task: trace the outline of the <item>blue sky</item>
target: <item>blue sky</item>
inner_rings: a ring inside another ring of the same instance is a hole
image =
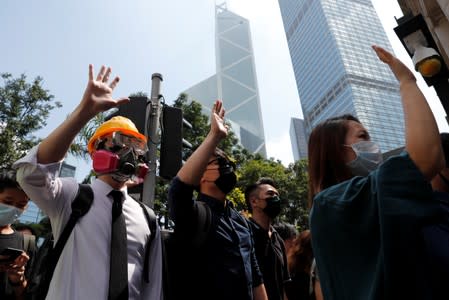
[[[103,64],[111,66],[114,74],[121,76],[121,81],[114,94],[118,97],[139,91],[150,93],[152,73],[161,73],[164,78],[161,87],[161,92],[169,104],[184,90],[215,73],[214,26],[214,0],[166,0],[162,1],[74,0],[59,1],[55,0],[28,1],[22,0],[1,0],[0,5],[0,27],[2,31],[2,46],[0,50],[0,72],[9,72],[16,76],[24,73],[31,79],[40,74],[44,79],[44,86],[63,104],[62,108],[52,112],[46,127],[36,134],[43,137],[64,120],[79,102],[86,84],[88,63],[92,63],[98,69]],[[293,161],[289,136],[290,117],[302,117],[299,100],[277,0],[227,0],[228,9],[246,18],[250,21],[267,147],[268,156],[281,159],[285,165]],[[411,61],[392,30],[397,25],[393,16],[402,16],[396,1],[373,0],[374,4],[397,55],[411,66]],[[441,131],[449,131],[444,119],[444,112],[433,90],[428,89],[418,73],[419,82],[436,116]],[[69,163],[79,165],[78,178],[84,177],[88,171],[88,164],[69,158]]]

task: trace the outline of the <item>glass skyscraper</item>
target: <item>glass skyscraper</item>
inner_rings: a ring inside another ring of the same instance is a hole
[[[304,125],[304,120],[297,118],[291,118],[290,131],[290,136],[292,147],[293,156],[295,161],[302,159],[307,159],[308,155],[308,147],[307,143],[308,141]]]
[[[215,37],[216,49],[216,74],[208,78],[185,91],[189,100],[194,100],[202,104],[204,114],[209,115],[213,104],[216,99],[222,99],[226,109],[226,120],[230,122],[233,130],[242,145],[249,151],[253,153],[258,153],[266,157],[265,139],[264,134],[257,81],[254,60],[250,29],[248,20],[232,12],[228,11],[225,4],[215,6],[216,20],[216,33]]]
[[[370,46],[374,44],[382,46],[392,52],[391,46],[374,8],[370,0],[279,0],[279,3],[304,116],[307,134],[320,122],[328,118],[346,113],[355,114],[369,131],[373,141],[377,141],[384,152],[404,145],[404,122],[398,84],[388,66],[380,61]]]

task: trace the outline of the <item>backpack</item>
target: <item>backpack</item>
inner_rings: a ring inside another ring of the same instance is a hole
[[[36,254],[30,269],[29,274],[27,290],[27,299],[36,300],[41,300],[45,299],[48,292],[49,286],[52,279],[55,268],[66,243],[78,220],[88,212],[92,204],[94,195],[91,187],[87,184],[79,184],[79,188],[76,196],[71,205],[72,211],[68,221],[55,245],[54,244],[54,238],[51,232],[46,236],[44,241]],[[137,200],[142,208],[152,234],[151,234],[146,248],[144,270],[144,280],[149,283],[149,267],[150,247],[155,235],[157,228],[157,219],[152,209]]]
[[[183,285],[185,282],[184,277],[186,270],[182,270],[186,262],[190,258],[186,258],[183,252],[186,246],[184,240],[179,239],[175,232],[172,230],[162,230],[161,232],[163,249],[163,288],[164,300],[177,300],[182,298],[184,290]],[[204,202],[196,200],[195,211],[197,223],[193,239],[188,247],[193,247],[193,249],[199,249],[205,242],[212,227],[212,213],[210,207]]]

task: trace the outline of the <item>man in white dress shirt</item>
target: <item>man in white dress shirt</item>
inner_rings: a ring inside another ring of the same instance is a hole
[[[46,299],[108,299],[111,250],[112,199],[109,193],[113,190],[121,191],[123,195],[123,214],[126,222],[128,286],[129,299],[162,299],[162,249],[159,229],[151,233],[143,211],[139,204],[128,195],[126,184],[129,180],[145,175],[146,166],[141,156],[146,149],[146,137],[139,133],[132,121],[122,117],[115,117],[101,124],[89,142],[88,148],[93,160],[93,167],[97,174],[97,178],[91,184],[94,194],[94,201],[88,213],[79,220],[69,238],[56,267]],[[129,101],[128,98],[112,99],[112,93],[119,80],[118,76],[109,82],[111,69],[102,66],[96,78],[94,78],[93,67],[89,64],[89,80],[81,102],[66,120],[38,145],[31,150],[25,157],[17,161],[14,166],[17,170],[17,179],[23,189],[29,196],[50,218],[55,239],[58,239],[71,213],[71,204],[78,190],[78,184],[74,178],[58,178],[59,167],[74,138],[87,122],[99,113]],[[150,246],[149,268],[144,268],[146,247],[151,235],[156,235]],[[145,274],[150,281],[144,280]]]

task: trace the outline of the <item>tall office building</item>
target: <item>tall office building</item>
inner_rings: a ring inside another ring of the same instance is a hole
[[[373,140],[379,143],[383,152],[399,147],[404,145],[404,122],[398,84],[388,66],[379,61],[370,45],[376,44],[393,51],[373,6],[370,0],[279,0],[280,7],[305,121],[307,134],[309,134],[314,126],[327,118],[347,113],[357,116],[370,133]]]
[[[233,130],[243,147],[253,153],[258,153],[266,157],[265,141],[260,104],[250,29],[248,20],[232,12],[228,11],[225,3],[215,7],[216,23],[215,47],[216,51],[216,74],[208,78],[185,91],[189,100],[194,100],[202,104],[204,114],[209,115],[215,99],[220,99],[224,101],[226,109],[226,120],[230,122]]]
[[[308,158],[308,140],[303,119],[295,118],[291,118],[290,131],[290,136],[294,161]]]

